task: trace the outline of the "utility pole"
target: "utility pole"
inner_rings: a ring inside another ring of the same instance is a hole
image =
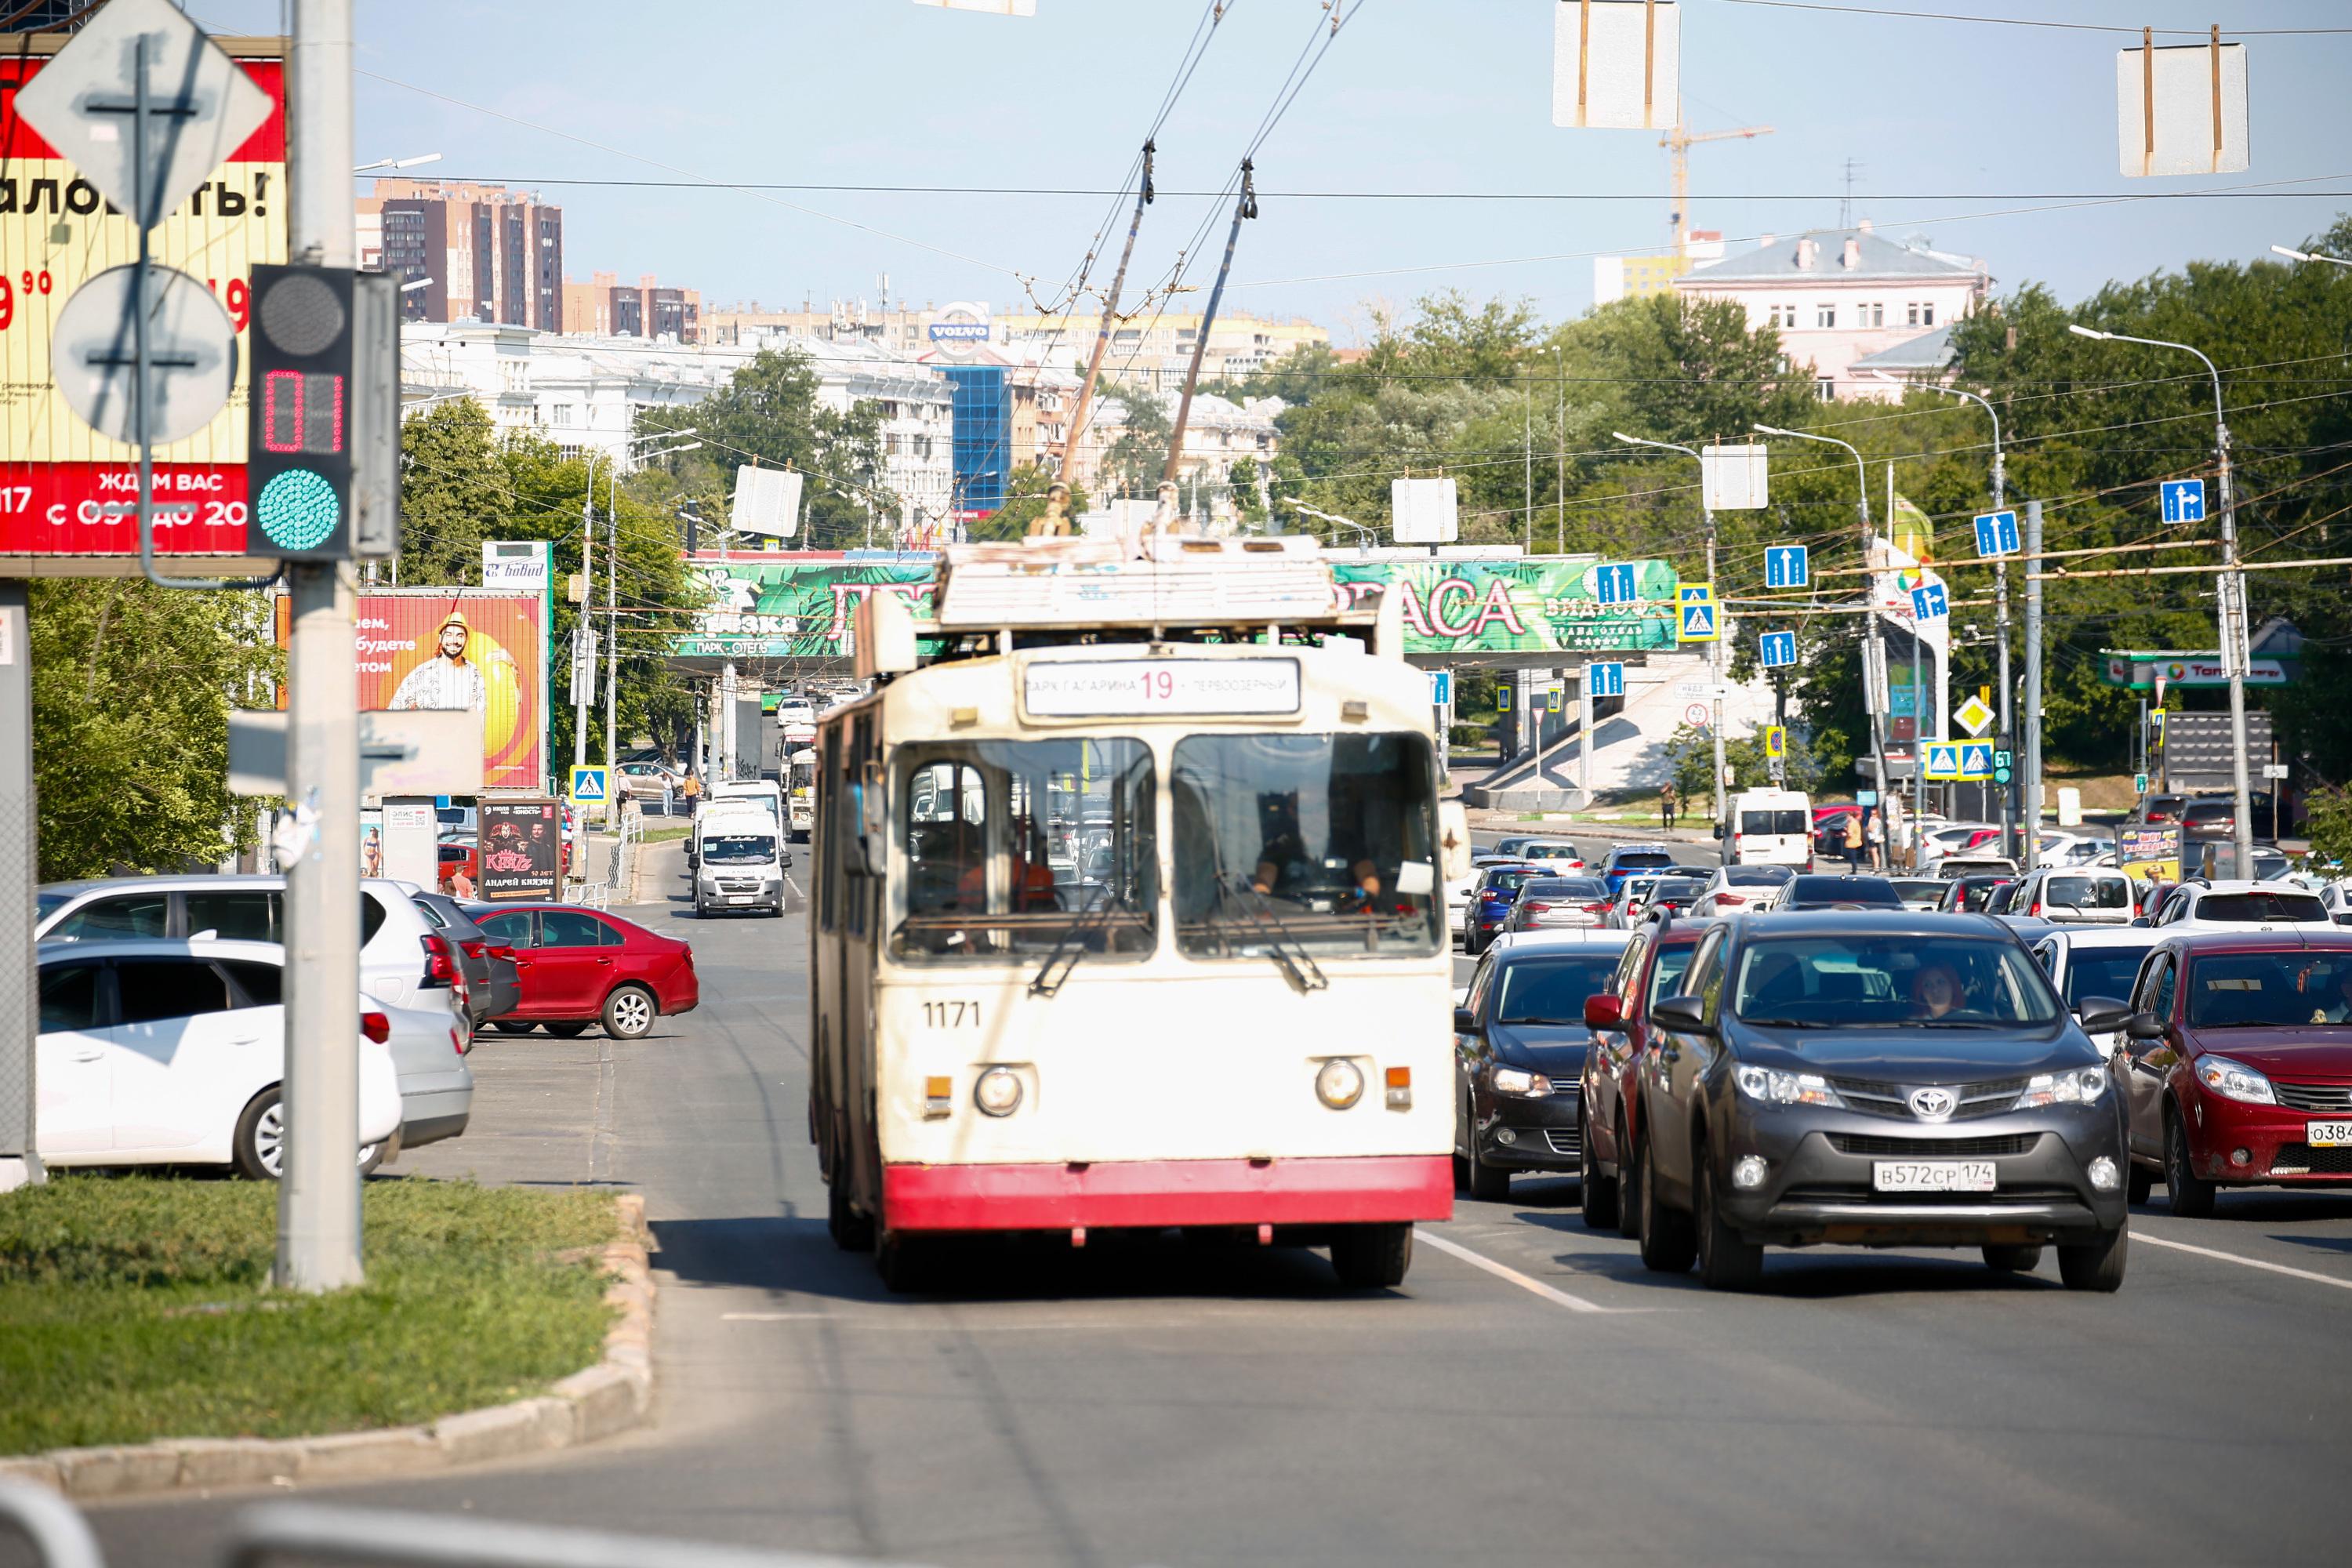
[[[317,1293],[358,1284],[362,1280],[358,1167],[359,855],[360,795],[354,579],[348,563],[289,563],[288,798],[299,823],[308,815],[306,844],[287,867],[283,1131],[275,1280],[281,1289]],[[289,88],[289,254],[296,262],[347,269],[354,265],[352,0],[293,0]]]
[[[605,647],[604,739],[604,761],[608,771],[604,811],[608,823],[618,820],[613,800],[617,764],[616,745],[617,632],[617,460],[608,463],[607,615],[604,628]]]
[[[2022,707],[2031,722],[2024,736],[2021,869],[2032,870],[2037,857],[2041,812],[2042,760],[2041,715],[2042,703],[2043,574],[2041,564],[2043,521],[2042,504],[2038,500],[2028,502],[2022,555],[2029,566],[2025,587],[2024,634],[2024,689]]]
[[[1561,349],[1556,345],[1555,351],[1558,406],[1556,497],[1556,553],[1565,553],[1565,437],[1566,422],[1564,358]]]
[[[2217,584],[2221,652],[2229,684],[2234,795],[2234,842],[2240,868],[2252,866],[2252,833],[2245,704],[2245,680],[2250,656],[2250,631],[2247,624],[2246,579],[2239,563],[2231,464],[2221,381],[2217,367],[2209,356],[2189,344],[2103,331],[2071,322],[2068,330],[2077,336],[2179,350],[2195,355],[2205,366],[2211,380],[2216,424],[2217,476],[2221,514],[2222,570]]]
[[[1532,553],[1532,396],[1523,391],[1523,446],[1524,467],[1523,522],[1524,531],[1523,549]]]
[[[1717,819],[1718,842],[1728,850],[1726,741],[1724,733],[1722,640],[1719,622],[1717,636],[1708,647],[1712,711],[1713,758],[1714,767],[1710,794]],[[1706,537],[1706,580],[1711,586],[1717,580],[1717,524],[1710,507],[1706,504],[1703,486],[1702,509]],[[1675,451],[1703,463],[1700,452],[1696,448],[1612,432],[1616,439],[1630,444]]]
[[[1204,356],[1229,276],[1242,223],[1257,216],[1251,159],[1242,160],[1240,186],[1221,267],[1205,308],[1171,431],[1170,450],[1163,474],[1163,483],[1176,480],[1181,462],[1184,436]]]
[[[0,749],[0,885],[8,894],[0,903],[0,1193],[46,1180],[36,1147],[36,1050],[39,1025],[34,942],[37,815],[31,743],[29,583],[20,579],[0,579],[0,734],[24,738]]]
[[[1149,139],[1142,148],[1142,167],[1138,194],[1122,254],[1111,285],[1105,298],[1096,342],[1066,426],[1058,476],[1066,482],[1074,471],[1075,452],[1112,334],[1118,306],[1139,228],[1143,208],[1153,201],[1152,168],[1155,147]]]

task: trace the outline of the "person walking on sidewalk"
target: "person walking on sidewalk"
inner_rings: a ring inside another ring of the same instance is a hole
[[[1866,831],[1872,868],[1874,871],[1882,871],[1887,868],[1884,814],[1874,810],[1870,815]]]
[[[1843,837],[1843,847],[1850,875],[1859,869],[1858,862],[1864,840],[1861,812],[1857,811],[1846,816]]]
[[[1662,786],[1660,794],[1660,807],[1662,818],[1662,829],[1672,829],[1675,825],[1678,796],[1675,787],[1671,779]]]

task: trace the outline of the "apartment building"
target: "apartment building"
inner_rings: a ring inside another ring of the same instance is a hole
[[[375,181],[373,194],[357,201],[357,235],[360,266],[395,273],[413,287],[403,290],[404,317],[413,321],[480,321],[552,332],[561,329],[563,308],[563,209],[541,203],[536,195],[495,186],[386,178]]]

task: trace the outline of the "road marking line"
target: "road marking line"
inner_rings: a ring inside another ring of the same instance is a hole
[[[833,1315],[819,1311],[804,1312],[729,1312],[722,1314],[722,1321],[766,1322],[809,1320],[821,1320]]]
[[[2346,1289],[2352,1289],[2352,1280],[2161,1237],[2135,1228],[2131,1233],[2136,1239],[2160,1247]]]
[[[1421,1240],[1542,1298],[1573,1311],[1606,1314],[1613,1310],[1561,1290],[1428,1230],[1416,1228],[1416,1235]]]

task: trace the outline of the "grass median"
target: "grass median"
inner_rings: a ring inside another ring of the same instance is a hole
[[[541,1192],[414,1179],[367,1183],[363,1198],[364,1286],[318,1297],[271,1289],[278,1193],[274,1184],[130,1176],[62,1178],[0,1199],[0,1455],[174,1437],[292,1436],[410,1424],[531,1394],[597,1361],[612,1313],[601,1300],[607,1281],[592,1253],[617,1234],[611,1197],[589,1192]]]

